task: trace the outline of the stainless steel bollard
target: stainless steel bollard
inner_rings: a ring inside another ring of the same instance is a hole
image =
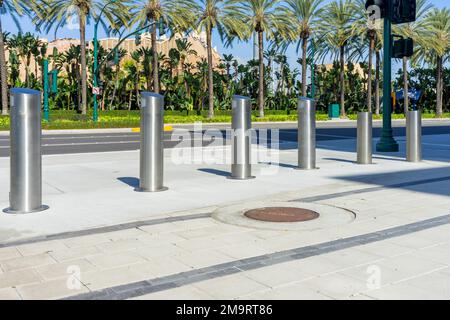
[[[407,138],[406,136],[407,141],[406,145],[407,151],[407,155],[406,160],[410,162],[420,162],[422,159],[422,144],[421,140],[422,132],[421,115],[421,111],[416,110],[414,111],[408,111],[406,119],[406,132]]]
[[[10,90],[11,100],[10,133],[10,207],[3,211],[7,213],[29,213],[42,211],[48,209],[48,206],[42,205],[42,166],[41,143],[41,92],[35,90],[20,88],[14,88]]]
[[[298,101],[298,169],[307,170],[316,169],[316,121],[315,117],[316,109],[316,104],[314,99],[304,97],[300,97]]]
[[[228,178],[232,179],[243,180],[255,178],[251,174],[251,160],[250,156],[251,138],[251,102],[250,98],[241,96],[233,96],[232,105],[232,157],[231,174]]]
[[[164,122],[163,116],[164,114],[164,96],[150,92],[142,92],[141,97],[142,101],[141,105],[140,144],[140,176],[139,187],[135,191],[146,192],[155,192],[164,191],[169,189],[163,186],[164,155],[163,150]]]
[[[357,123],[357,164],[372,164],[372,112],[358,112]]]

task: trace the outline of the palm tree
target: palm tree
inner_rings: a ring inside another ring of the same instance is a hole
[[[291,22],[288,16],[284,14],[279,5],[281,0],[242,0],[240,7],[240,11],[239,15],[243,22],[247,24],[250,28],[245,34],[246,38],[250,37],[252,32],[256,32],[258,39],[258,52],[259,72],[258,95],[258,101],[259,117],[264,117],[264,106],[265,102],[264,95],[264,38],[269,39],[275,39],[280,35],[286,38],[292,37],[292,33],[289,29]]]
[[[133,5],[132,16],[135,16],[130,25],[137,23],[141,27],[151,24],[150,28],[151,34],[151,47],[153,54],[152,68],[153,72],[153,91],[158,94],[160,90],[159,81],[159,69],[157,47],[157,31],[156,24],[159,22],[171,28],[175,34],[181,32],[188,30],[193,24],[194,17],[193,13],[195,7],[193,1],[187,0],[179,0],[175,1],[171,0],[134,0]]]
[[[80,65],[80,54],[81,52],[79,44],[78,46],[71,45],[67,51],[61,54],[57,57],[56,65],[58,69],[64,69],[67,75],[68,80],[70,88],[74,88],[68,96],[68,105],[70,105],[70,99],[73,103],[74,107],[79,106],[80,98],[80,85],[81,81],[79,63]]]
[[[320,36],[317,42],[319,55],[324,59],[329,54],[334,58],[339,57],[340,65],[340,74],[339,78],[340,88],[340,96],[341,116],[346,117],[345,102],[345,54],[350,52],[351,46],[348,41],[354,38],[354,24],[357,19],[357,7],[353,1],[349,0],[336,0],[327,5],[321,15],[322,19],[319,29]]]
[[[405,37],[409,37],[413,39],[416,43],[420,43],[424,41],[423,37],[426,34],[424,16],[429,12],[432,7],[432,5],[428,3],[428,0],[417,0],[416,5],[416,20],[413,22],[405,24],[402,24],[393,28],[394,33],[399,34]],[[404,57],[402,62],[403,64],[403,73],[404,95],[404,114],[408,111],[409,104],[408,89],[408,57]]]
[[[28,32],[26,34],[18,33],[17,35],[13,35],[8,41],[8,45],[10,48],[15,50],[25,66],[25,82],[26,86],[30,87],[30,70],[31,58],[35,52],[40,50],[39,49],[43,44],[39,39],[39,38]]]
[[[127,6],[127,1],[112,1],[108,2],[103,0],[50,0],[48,1],[42,1],[42,6],[39,11],[41,16],[46,17],[41,21],[35,20],[39,29],[42,25],[48,33],[51,28],[55,26],[55,35],[60,27],[62,27],[73,21],[72,17],[77,17],[79,25],[81,56],[80,54],[81,64],[81,108],[82,114],[87,114],[87,77],[86,54],[86,24],[92,17],[96,20],[105,17],[113,29],[117,29],[121,26],[117,24],[127,25],[128,20],[127,16],[129,10]],[[108,31],[110,26],[107,27],[105,21],[100,20],[103,27]],[[102,13],[101,17],[98,16]]]
[[[139,57],[139,61],[143,66],[143,70],[146,80],[146,84],[147,88],[145,88],[149,91],[151,91],[152,83],[152,78],[153,72],[152,68],[153,64],[153,51],[149,48],[142,47],[137,50],[136,49],[136,53]]]
[[[287,64],[287,59],[286,55],[282,54],[277,54],[274,61],[279,65],[279,72],[277,72],[278,82],[276,91],[279,92],[284,95],[285,93],[285,76],[284,71],[285,73],[285,67]]]
[[[223,62],[225,63],[226,69],[227,79],[229,79],[230,78],[231,70],[232,63],[235,61],[234,58],[235,57],[231,54],[227,55],[228,54],[224,54],[223,57]]]
[[[133,75],[134,75],[133,83],[134,81],[134,87],[136,102],[136,103],[139,109],[140,107],[140,101],[139,97],[140,83],[140,77],[141,73],[140,64],[141,55],[139,51],[134,51],[131,53],[131,57],[133,62],[133,67],[130,69],[134,71]]]
[[[373,101],[372,87],[373,57],[377,45],[376,40],[382,38],[381,27],[380,20],[373,17],[373,12],[368,12],[365,7],[366,0],[357,0],[357,19],[354,25],[354,32],[361,36],[361,43],[365,44],[368,40],[368,54],[367,91],[367,97],[366,102],[368,111],[372,113],[372,99]],[[362,46],[359,51],[361,55],[366,52],[366,47]],[[378,69],[375,74],[379,75]],[[378,93],[376,90],[375,97]],[[378,82],[376,79],[376,86]],[[379,64],[375,65],[379,67]]]
[[[174,70],[176,70],[176,74],[178,77],[178,69],[180,61],[180,55],[179,51],[175,48],[172,48],[169,50],[168,57],[166,57],[165,63],[167,66],[169,70],[170,79],[173,80],[174,72]]]
[[[14,0],[0,0],[0,77],[1,95],[2,115],[8,115],[8,88],[7,75],[5,47],[5,42],[2,25],[1,17],[4,15],[10,15],[17,28],[21,31],[21,24],[17,17],[24,15],[24,14],[29,15],[31,11],[36,9],[36,2],[33,0],[26,1]]]
[[[278,55],[278,49],[276,46],[272,46],[267,50],[265,51],[264,55],[267,61],[267,68],[270,73],[270,82],[269,87],[272,92],[274,91],[274,74],[275,76],[274,69],[274,58],[275,60],[277,53]]]
[[[189,93],[188,75],[187,74],[185,68],[186,70],[186,61],[190,55],[197,55],[196,51],[192,49],[192,43],[191,43],[186,39],[177,39],[176,42],[177,51],[179,56],[179,62],[181,66],[182,76],[183,74],[183,80],[185,87],[187,93]]]
[[[442,117],[443,109],[443,67],[450,57],[450,9],[446,8],[439,9],[435,8],[428,12],[424,18],[424,24],[426,31],[423,41],[419,41],[420,48],[419,51],[419,59],[436,65],[436,117]]]
[[[212,33],[214,29],[217,29],[222,39],[226,38],[231,39],[230,35],[237,36],[243,39],[241,22],[238,18],[237,6],[233,0],[200,0],[199,14],[200,18],[198,22],[198,30],[202,30],[206,32],[207,40],[208,79],[208,118],[211,119],[214,115],[214,94],[213,71],[212,42]],[[229,76],[229,67],[227,73]]]
[[[180,63],[182,71],[184,74],[185,64],[187,59],[192,55],[197,55],[197,53],[195,50],[191,49],[192,47],[192,43],[187,40],[189,39],[178,39],[175,41],[177,50],[179,54],[180,59]]]
[[[301,43],[302,49],[302,56],[301,60],[302,70],[302,96],[306,97],[307,93],[306,77],[307,69],[307,53],[308,41],[318,21],[317,19],[320,15],[323,9],[321,6],[324,0],[286,0],[286,5],[285,9],[287,13],[292,16],[291,24],[294,29],[296,29],[295,40],[300,40],[299,47]]]

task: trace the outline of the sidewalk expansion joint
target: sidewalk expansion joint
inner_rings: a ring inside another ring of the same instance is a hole
[[[58,240],[90,235],[119,231],[129,229],[138,229],[141,227],[176,222],[207,218],[211,217],[212,213],[200,213],[202,214],[183,215],[179,216],[159,218],[140,221],[136,221],[109,226],[88,229],[84,230],[72,231],[48,235],[33,237],[10,242],[0,243],[0,248],[10,247],[54,240]]]
[[[212,279],[278,264],[307,258],[341,250],[355,247],[425,230],[444,225],[450,224],[450,214],[413,223],[374,232],[307,246],[282,251],[229,262],[193,270],[158,278],[121,285],[64,298],[71,300],[105,299],[107,300],[128,299],[152,293],[175,288],[198,282]]]

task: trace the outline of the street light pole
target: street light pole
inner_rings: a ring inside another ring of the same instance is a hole
[[[393,136],[391,113],[392,113],[391,88],[391,60],[392,54],[391,15],[392,8],[391,3],[392,0],[388,0],[388,3],[385,7],[386,13],[384,19],[384,30],[383,75],[383,125],[381,137],[376,147],[377,152],[399,152],[399,146]]]

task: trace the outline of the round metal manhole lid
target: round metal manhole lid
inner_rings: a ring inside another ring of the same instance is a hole
[[[246,211],[244,214],[248,218],[261,221],[272,222],[300,222],[312,220],[319,218],[319,213],[311,210],[301,208],[289,207],[264,207]]]

